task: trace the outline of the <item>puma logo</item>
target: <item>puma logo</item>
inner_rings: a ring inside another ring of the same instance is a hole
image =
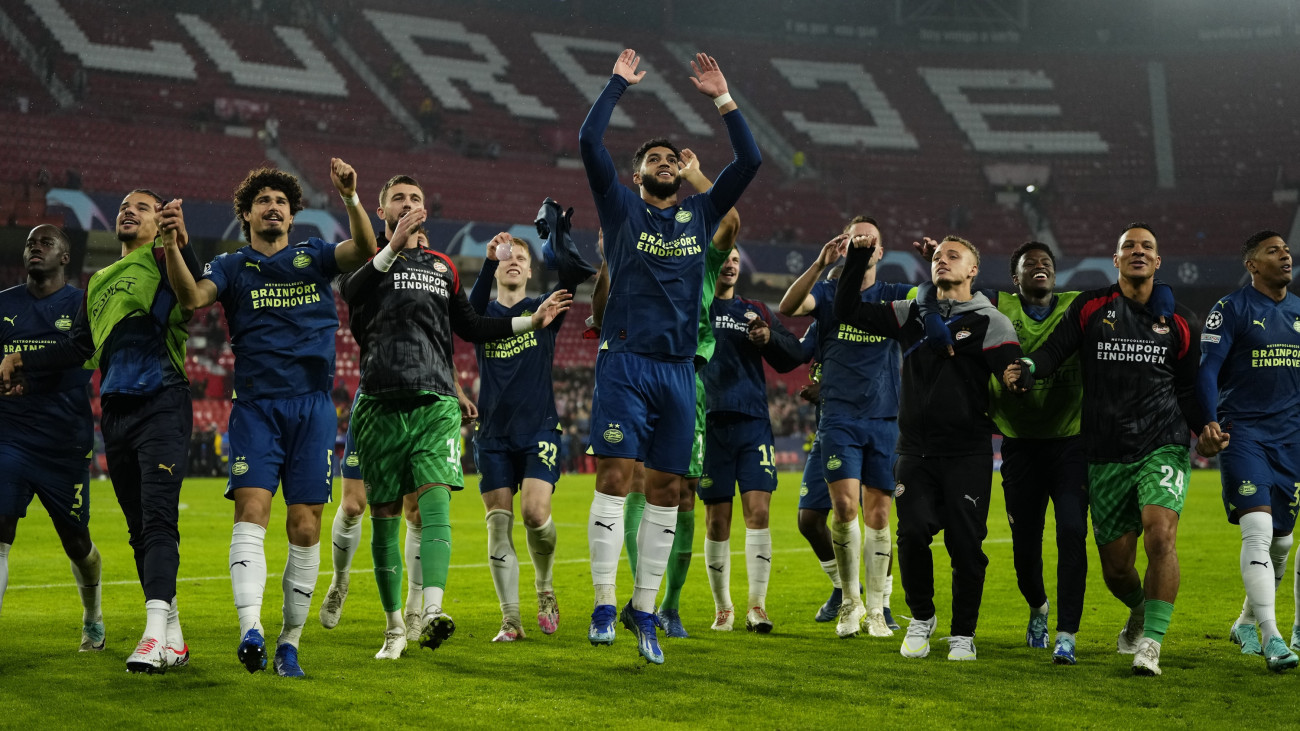
[[[174,476],[173,470],[176,464],[169,466],[164,465],[160,463],[157,468],[167,471],[169,475]]]
[[[876,556],[890,557],[891,555],[890,553],[874,552]]]
[[[241,561],[237,561],[230,564],[231,569],[237,565],[241,565],[247,568],[249,563],[246,559]]]
[[[706,564],[709,569],[717,572],[722,573],[724,566],[720,564],[716,566]]]
[[[846,548],[850,545],[850,542],[845,541],[847,542],[842,543],[831,540],[836,545],[841,547]]]
[[[969,495],[963,495],[964,498],[972,502],[973,506],[978,507],[978,499],[980,498],[973,497]]]
[[[310,599],[315,591],[304,591],[296,587],[293,587],[292,592],[302,595]]]
[[[1115,326],[1115,321],[1110,319],[1103,319],[1102,322],[1110,326],[1113,331]]]
[[[1252,323],[1257,325],[1261,327],[1261,329],[1265,329],[1265,323],[1266,317],[1258,320],[1252,320]]]
[[[395,566],[379,566],[374,568],[377,571],[386,572],[394,574],[398,574],[399,567]]]
[[[9,323],[12,326],[16,326],[16,315],[11,317],[3,317],[4,321]]]
[[[1262,566],[1266,568],[1268,567],[1268,562],[1264,562],[1256,561],[1253,560],[1249,562],[1249,565],[1258,565]]]
[[[246,261],[244,263],[245,267],[250,267],[255,269],[260,272],[260,265],[258,262]]]
[[[671,529],[665,529],[667,528],[663,529],[663,533],[673,535],[675,535],[675,531]]]
[[[344,546],[340,546],[337,542],[332,542],[333,547],[338,550],[343,551],[347,550]]]
[[[610,525],[604,524],[598,521],[594,521],[594,525],[604,528],[612,532],[613,528],[612,524]]]
[[[504,563],[507,557],[504,555],[500,557],[492,556],[490,553],[489,556],[490,560]]]
[[[756,555],[756,558],[767,562],[770,564],[771,562],[771,557],[769,556]]]

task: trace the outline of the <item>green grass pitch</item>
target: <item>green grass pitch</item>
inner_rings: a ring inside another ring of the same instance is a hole
[[[1179,536],[1183,584],[1162,656],[1163,678],[1135,678],[1128,657],[1115,654],[1115,636],[1127,612],[1104,588],[1092,546],[1087,600],[1075,667],[1053,667],[1048,652],[1023,646],[1027,609],[1015,586],[1008,531],[996,485],[986,548],[990,561],[974,663],[949,663],[943,641],[922,661],[899,657],[900,638],[837,640],[832,626],[811,621],[830,586],[794,525],[799,476],[784,473],[772,505],[774,558],[768,605],[776,630],[769,636],[709,631],[713,607],[702,563],[703,509],[697,510],[696,560],[681,603],[690,639],[665,641],[665,666],[646,666],[621,627],[614,647],[592,647],[585,638],[591,603],[585,525],[593,484],[591,476],[565,476],[554,498],[559,540],[555,577],[562,618],[558,634],[544,637],[530,618],[532,579],[523,528],[515,521],[527,641],[493,645],[500,615],[487,567],[483,508],[473,487],[453,497],[453,557],[446,609],[457,621],[457,634],[435,653],[413,647],[399,662],[375,661],[384,625],[372,574],[367,521],[342,622],[329,632],[315,618],[329,578],[322,574],[301,646],[304,681],[246,672],[235,660],[238,630],[226,564],[233,508],[222,496],[223,480],[189,479],[182,492],[180,604],[192,665],[153,677],[126,674],[124,661],[143,629],[143,599],[136,582],[122,519],[108,482],[93,483],[93,534],[104,558],[104,606],[109,645],[103,653],[78,653],[80,608],[65,557],[38,502],[19,527],[0,624],[0,727],[254,727],[499,726],[824,728],[829,727],[1278,727],[1294,723],[1293,699],[1299,677],[1267,674],[1261,658],[1241,655],[1225,638],[1241,599],[1238,530],[1224,521],[1216,472],[1195,473]],[[263,617],[270,641],[280,628],[280,574],[286,556],[282,504],[274,510],[267,543],[269,573]],[[947,555],[936,545],[940,637],[948,626]],[[732,597],[742,603],[746,594],[744,559],[733,556]],[[1290,577],[1279,594],[1279,624],[1286,629],[1292,621]],[[325,511],[322,570],[328,572],[331,505]],[[1048,594],[1054,598],[1054,548],[1048,523]],[[900,583],[891,602],[896,615],[908,615]],[[632,583],[623,562],[619,601],[628,597]],[[738,510],[732,549],[744,546]]]

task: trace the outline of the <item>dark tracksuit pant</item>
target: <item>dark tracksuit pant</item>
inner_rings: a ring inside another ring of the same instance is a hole
[[[1055,439],[1004,439],[1002,448],[1003,464],[1001,469],[1007,513],[1012,535],[1014,563],[1019,589],[1031,607],[1040,607],[1047,599],[1043,577],[1042,543],[1048,499],[1052,502],[1056,522],[1057,566],[1057,631],[1078,633],[1083,607],[1087,573],[1086,545],[1088,532],[1087,464],[1082,436]]]
[[[178,504],[181,485],[188,463],[187,454],[192,428],[192,404],[187,387],[173,387],[145,396],[110,394],[103,396],[101,423],[109,472],[117,498],[125,517],[138,574],[146,599],[171,602],[176,595],[176,580],[179,564]]]
[[[986,536],[992,473],[990,454],[968,456],[942,457],[900,455],[895,465],[896,491],[895,504],[898,516],[897,553],[906,601],[915,619],[927,620],[935,616],[934,593],[934,569],[931,545],[934,536],[943,531],[945,544],[952,566],[952,616],[950,634],[956,636],[975,636],[988,560],[981,547]]]

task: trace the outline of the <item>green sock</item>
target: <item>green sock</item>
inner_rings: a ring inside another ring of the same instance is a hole
[[[660,604],[660,609],[678,610],[681,591],[685,583],[691,560],[695,525],[694,511],[678,511],[675,533],[670,560],[667,567],[665,579],[666,588],[663,600]]]
[[[628,494],[624,506],[624,544],[632,576],[635,580],[637,564],[637,539],[640,525],[646,502],[645,494],[632,492]]]
[[[1172,603],[1152,599],[1146,601],[1146,611],[1144,620],[1143,635],[1158,642],[1162,642],[1169,626],[1174,608]]]
[[[1139,586],[1123,596],[1119,597],[1124,604],[1132,610],[1141,612],[1142,604],[1146,601],[1143,587]]]
[[[385,518],[372,516],[372,541],[371,545],[375,576],[383,609],[387,612],[401,611],[402,565],[398,537],[401,517],[397,516]]]
[[[434,486],[419,497],[418,504],[423,527],[421,534],[421,556],[424,586],[445,589],[447,580],[451,555],[450,500],[450,490],[443,486]]]

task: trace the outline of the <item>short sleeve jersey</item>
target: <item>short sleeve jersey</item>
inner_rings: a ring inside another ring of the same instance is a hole
[[[814,284],[811,293],[817,303],[812,312],[819,331],[821,356],[821,405],[824,413],[836,414],[846,413],[869,418],[896,418],[899,410],[901,351],[898,342],[892,338],[871,334],[839,321],[834,314],[834,301],[838,281],[823,281]],[[861,302],[883,303],[907,299],[913,285],[877,282],[861,292]]]
[[[1217,410],[1219,422],[1236,439],[1293,444],[1300,440],[1300,298],[1289,292],[1280,304],[1248,285],[1217,302],[1206,318],[1200,341],[1201,350],[1205,359],[1220,354],[1224,359],[1218,378],[1219,397]]]
[[[28,375],[25,395],[0,398],[0,443],[11,444],[43,454],[84,458],[92,447],[93,429],[88,386],[92,371],[78,366],[52,372],[34,372]],[[0,345],[5,353],[38,351],[65,337],[82,303],[84,292],[69,285],[44,298],[34,298],[24,284],[0,292]]]
[[[603,194],[595,195],[599,217],[606,239],[605,251],[610,273],[610,291],[602,323],[602,349],[637,353],[665,361],[691,361],[696,354],[705,268],[703,259],[721,216],[707,195],[695,194],[664,210],[648,205],[630,189],[616,182]]]
[[[339,323],[331,281],[339,272],[335,257],[336,244],[313,238],[266,256],[249,246],[215,258],[206,268],[203,276],[215,285],[228,322],[235,361],[234,395],[238,398],[285,398],[332,390],[335,359],[335,336]]]

